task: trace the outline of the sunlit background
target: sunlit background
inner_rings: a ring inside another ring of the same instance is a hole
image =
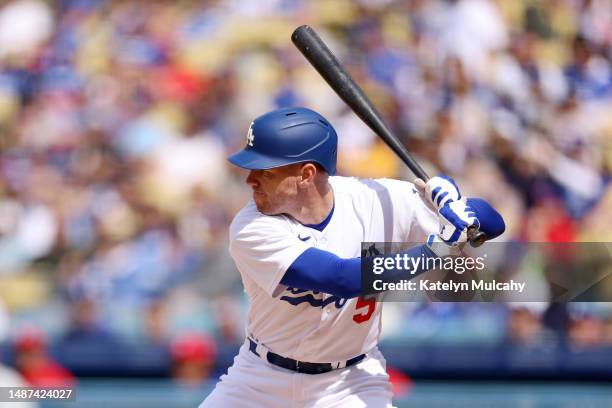
[[[226,156],[242,147],[251,119],[278,106],[305,106],[321,112],[339,131],[339,174],[412,180],[412,175],[336,96],[290,42],[290,34],[298,25],[309,24],[320,33],[381,111],[391,126],[431,175],[440,172],[454,176],[465,195],[487,198],[504,216],[508,229],[500,241],[551,242],[612,242],[612,1],[608,0],[360,0],[173,1],[19,0],[0,2],[0,364],[0,385],[79,385],[78,406],[149,407],[196,407],[226,369],[244,338],[246,300],[238,274],[227,251],[227,228],[233,216],[249,199],[244,172],[227,165]],[[612,394],[605,383],[560,383],[564,380],[612,380],[612,307],[605,303],[551,304],[544,302],[519,304],[394,303],[385,305],[382,346],[392,375],[397,406],[546,407],[611,406]],[[512,257],[512,268],[541,273],[547,260],[527,253]]]

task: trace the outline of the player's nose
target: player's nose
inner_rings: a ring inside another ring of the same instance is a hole
[[[255,170],[251,170],[248,175],[246,179],[246,183],[250,186],[254,188],[258,187],[259,185],[259,183],[257,179],[257,174],[256,176]]]

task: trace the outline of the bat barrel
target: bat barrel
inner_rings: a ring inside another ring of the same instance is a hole
[[[291,36],[292,41],[311,64],[345,103],[385,142],[412,171],[418,177],[426,181],[430,178],[421,167],[412,157],[407,150],[392,133],[382,119],[382,117],[361,89],[354,81],[314,30],[309,25],[304,25],[297,28]]]

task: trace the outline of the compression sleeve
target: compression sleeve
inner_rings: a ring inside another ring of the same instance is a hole
[[[501,215],[486,200],[478,198],[468,198],[466,204],[473,209],[480,223],[480,230],[486,234],[488,240],[495,238],[502,234],[505,230],[505,224]]]
[[[311,247],[302,253],[289,267],[280,282],[289,287],[322,292],[345,298],[353,298],[364,294],[362,290],[361,269],[361,257],[345,259],[327,251]],[[411,279],[428,270],[421,266],[414,271],[390,269],[385,269],[385,282],[398,282],[403,279]],[[438,258],[426,245],[421,245],[400,253],[403,257],[404,253],[409,257]],[[364,258],[364,262],[372,262],[373,257]],[[383,255],[394,258],[397,254]],[[428,262],[422,262],[418,265],[424,265]]]

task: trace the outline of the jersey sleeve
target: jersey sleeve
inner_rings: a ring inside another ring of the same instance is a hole
[[[434,234],[439,232],[440,222],[437,215],[426,203],[424,198],[420,196],[413,184],[408,182],[404,182],[411,187],[410,201],[412,209],[411,225],[407,235],[407,242],[425,242],[430,234]]]
[[[393,220],[394,230],[392,236],[393,242],[400,242],[421,243],[425,242],[429,234],[436,233],[439,227],[439,222],[437,216],[432,209],[429,208],[412,183],[405,181],[390,179],[377,179],[373,181],[383,187],[388,193],[389,203],[385,203],[385,200],[381,200],[384,216],[389,217]]]
[[[240,273],[249,277],[267,293],[272,296],[284,274],[291,264],[310,246],[301,241],[292,232],[287,222],[281,216],[265,216],[255,210],[247,208],[239,213],[230,226],[230,240],[229,251]]]

